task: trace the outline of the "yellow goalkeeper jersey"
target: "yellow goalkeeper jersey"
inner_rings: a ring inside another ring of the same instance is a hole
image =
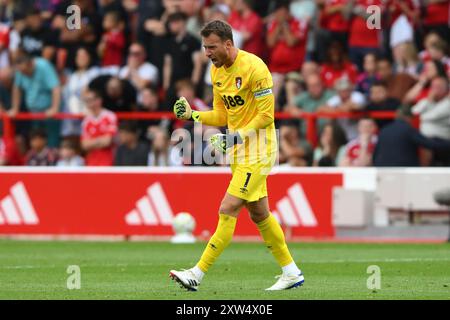
[[[233,65],[228,68],[224,66],[217,68],[213,65],[211,69],[211,76],[214,97],[213,110],[201,113],[200,118],[202,123],[214,126],[227,126],[230,131],[237,131],[244,140],[244,144],[236,146],[234,150],[235,157],[244,153],[247,161],[255,162],[273,157],[277,149],[274,119],[274,96],[272,92],[273,83],[272,78],[267,66],[259,57],[243,50],[239,50]]]

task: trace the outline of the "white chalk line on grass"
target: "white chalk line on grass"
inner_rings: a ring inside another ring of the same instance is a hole
[[[309,264],[332,263],[367,263],[380,262],[384,263],[405,262],[439,262],[450,261],[450,257],[446,258],[407,258],[385,259],[353,259],[349,260],[343,259],[313,260],[301,260],[301,264]],[[121,263],[91,264],[87,264],[79,263],[80,267],[126,267],[155,266],[155,263]],[[9,266],[0,266],[0,269],[34,269],[57,268],[62,268],[66,266],[60,265],[11,265]]]

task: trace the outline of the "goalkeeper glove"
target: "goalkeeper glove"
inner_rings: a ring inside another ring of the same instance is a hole
[[[234,145],[243,143],[242,139],[238,133],[236,132],[237,133],[225,134],[216,134],[210,137],[210,142],[214,149],[223,153],[226,153],[227,149],[234,146]]]
[[[173,109],[174,113],[178,119],[187,120],[192,120],[198,122],[199,122],[200,115],[199,112],[195,111],[192,110],[187,100],[183,97],[182,97],[176,101]]]

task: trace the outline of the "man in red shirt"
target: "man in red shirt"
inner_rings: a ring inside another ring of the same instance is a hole
[[[363,71],[363,60],[365,55],[369,53],[379,53],[379,49],[382,47],[381,36],[381,25],[379,27],[373,27],[369,28],[368,17],[372,21],[371,15],[376,13],[366,11],[371,6],[376,6],[381,9],[379,14],[382,15],[383,8],[380,0],[352,0],[353,4],[353,15],[350,26],[349,47],[350,60],[357,65],[359,70]],[[379,20],[381,23],[381,16]]]
[[[299,72],[305,59],[308,27],[306,22],[297,20],[290,14],[288,2],[282,1],[277,3],[276,9],[274,13],[274,20],[268,25],[267,44],[270,50],[269,65],[269,69],[272,73],[273,81],[273,93],[277,102],[278,94],[284,83],[284,78],[287,73],[295,71]]]
[[[103,108],[101,95],[98,91],[91,89],[85,91],[84,100],[89,111],[89,115],[84,118],[82,125],[81,143],[83,150],[87,152],[86,159],[86,166],[111,166],[113,163],[114,155],[113,151],[114,145],[113,139],[117,131],[117,120],[116,115],[112,112]]]
[[[243,40],[243,44],[242,49],[258,56],[263,59],[267,58],[265,57],[264,29],[264,25],[260,16],[252,10],[253,0],[238,0],[234,2],[233,10],[229,18],[228,22],[234,30],[238,31],[242,34]]]

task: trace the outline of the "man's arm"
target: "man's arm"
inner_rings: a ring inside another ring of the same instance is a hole
[[[9,111],[9,115],[13,117],[20,111],[20,107],[22,100],[22,94],[21,90],[18,86],[14,85],[13,84],[12,95],[12,103],[11,108]]]
[[[61,99],[61,87],[59,86],[57,86],[53,88],[52,93],[52,103],[50,107],[46,112],[46,115],[50,117],[56,114],[59,110]]]
[[[228,120],[226,108],[220,95],[213,89],[213,93],[214,97],[213,102],[213,110],[209,111],[197,112],[199,116],[199,122],[206,125],[213,126],[222,127],[227,125],[227,120]]]
[[[423,135],[418,131],[412,128],[411,129],[411,138],[412,140],[417,146],[421,146],[428,149],[437,150],[449,150],[450,152],[450,141],[441,139],[436,139],[438,138],[432,139],[428,138]]]
[[[108,134],[109,135],[104,135],[99,137],[90,139],[88,138],[82,139],[81,144],[83,150],[87,151],[91,151],[93,150],[106,148],[110,146],[112,144],[113,140],[113,136]]]

